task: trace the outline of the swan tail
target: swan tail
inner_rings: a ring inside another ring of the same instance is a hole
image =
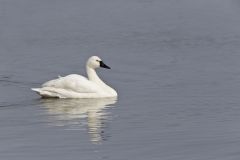
[[[32,88],[32,90],[39,94],[43,98],[101,98],[95,93],[82,93],[71,91],[66,90],[64,89],[48,87],[45,87],[41,88]]]
[[[30,89],[34,91],[38,93],[42,90],[40,88],[32,88]]]
[[[31,88],[31,89],[41,96],[43,98],[65,98],[53,92],[46,90],[45,90],[41,88]]]

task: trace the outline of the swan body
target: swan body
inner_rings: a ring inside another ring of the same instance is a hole
[[[117,92],[112,88],[103,82],[98,76],[96,72],[96,69],[100,67],[110,69],[100,58],[96,56],[93,56],[89,58],[87,62],[86,67],[88,78],[75,74],[71,74],[64,77],[58,77],[57,79],[51,80],[47,82],[42,85],[42,88],[32,88],[32,90],[36,92],[44,98],[104,98],[117,97]]]

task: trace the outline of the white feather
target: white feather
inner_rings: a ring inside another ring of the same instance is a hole
[[[94,56],[89,58],[86,68],[87,68],[88,79],[80,75],[74,74],[69,75],[64,77],[59,76],[59,78],[45,82],[42,86],[42,88],[32,88],[32,90],[36,92],[45,98],[51,97],[62,98],[96,98],[113,97],[117,97],[117,92],[113,89],[104,83],[97,75],[95,69],[101,66],[100,65],[99,62],[102,60],[98,57]]]

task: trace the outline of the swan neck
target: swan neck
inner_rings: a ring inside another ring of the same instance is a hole
[[[95,69],[91,68],[87,66],[87,70],[86,68],[88,77],[89,80],[99,84],[105,84],[99,77],[96,72]]]
[[[91,68],[87,66],[86,69],[88,77],[89,80],[97,84],[101,87],[105,89],[104,90],[108,92],[108,94],[110,94],[112,96],[117,96],[117,92],[102,81],[98,76],[95,70],[96,69]]]

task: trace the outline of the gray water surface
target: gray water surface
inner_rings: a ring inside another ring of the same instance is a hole
[[[240,160],[240,154],[240,0],[234,0],[126,0],[40,0],[0,0],[0,141],[0,160],[7,160],[103,160]],[[38,87],[44,82],[51,79],[73,73],[85,75],[85,61],[92,55],[100,56],[107,65],[112,66],[112,70],[98,69],[99,75],[119,92],[119,99],[66,100],[42,99],[29,88]]]

